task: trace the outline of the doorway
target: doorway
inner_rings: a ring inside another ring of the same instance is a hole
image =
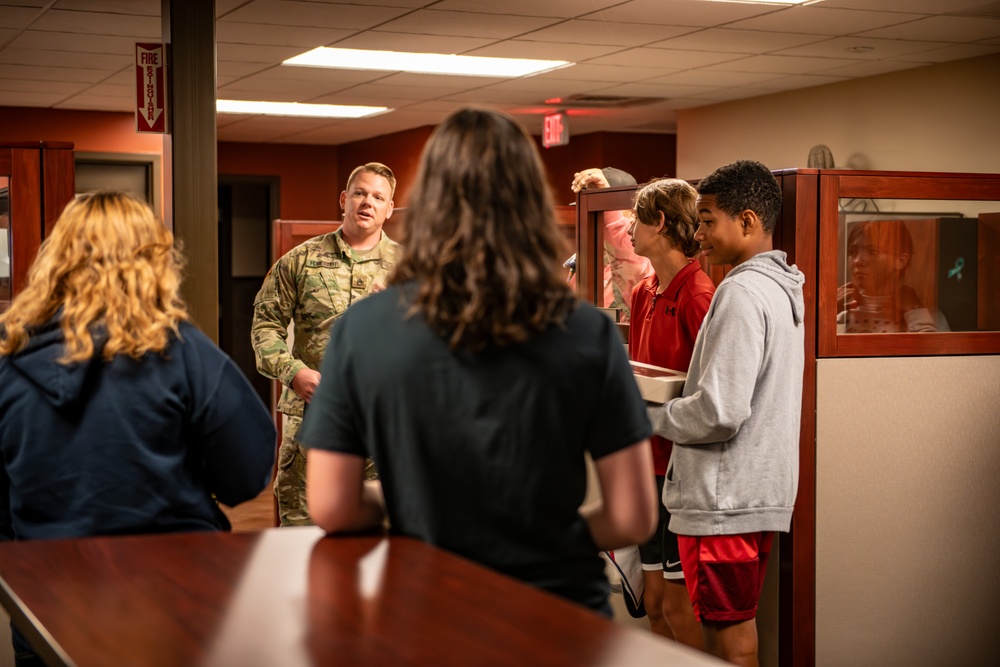
[[[279,217],[279,176],[245,176],[220,174],[218,184],[219,222],[219,347],[228,354],[247,377],[265,405],[271,406],[271,381],[257,372],[251,340],[251,330],[254,300],[271,265],[271,221]]]

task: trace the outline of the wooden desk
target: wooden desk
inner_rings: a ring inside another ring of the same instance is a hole
[[[211,533],[0,543],[0,602],[49,665],[210,666],[405,665],[441,667],[451,665],[640,665],[706,667],[722,663],[639,630],[618,625],[582,608],[409,538],[352,537],[324,538],[320,528],[306,527],[237,534]]]

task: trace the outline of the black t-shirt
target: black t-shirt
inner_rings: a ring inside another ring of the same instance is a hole
[[[351,306],[334,328],[321,369],[322,379],[297,438],[308,447],[372,457],[379,472],[393,532],[418,538],[594,608],[606,605],[607,587],[603,564],[579,508],[586,490],[585,450],[596,459],[647,438],[651,432],[644,405],[630,371],[621,338],[612,321],[592,307],[581,304],[564,323],[522,344],[475,353],[455,352],[416,315],[408,317],[404,291],[394,287]]]

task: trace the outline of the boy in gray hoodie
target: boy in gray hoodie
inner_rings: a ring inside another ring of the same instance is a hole
[[[699,332],[682,397],[648,409],[655,433],[675,442],[662,499],[672,515],[669,527],[678,537],[682,566],[695,613],[702,622],[707,651],[735,664],[757,665],[756,611],[775,531],[789,531],[798,480],[798,455],[804,352],[803,273],[787,264],[785,252],[773,250],[772,236],[781,208],[781,190],[768,169],[758,162],[742,160],[720,168],[699,183],[697,241],[709,263],[734,266],[719,286]]]

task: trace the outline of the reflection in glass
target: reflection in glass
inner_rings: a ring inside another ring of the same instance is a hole
[[[0,176],[0,311],[5,310],[11,298],[11,242],[9,214],[9,178]]]
[[[881,333],[998,330],[1000,275],[995,269],[1000,233],[1000,208],[997,202],[973,202],[976,210],[969,211],[968,202],[949,202],[959,213],[919,213],[921,201],[881,200],[881,205],[865,210],[842,210],[840,221],[838,312],[838,331],[842,333]],[[849,206],[853,199],[841,203]]]

